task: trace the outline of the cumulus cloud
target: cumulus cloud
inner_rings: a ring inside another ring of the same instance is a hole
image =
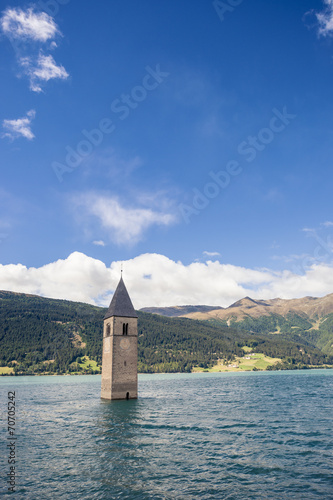
[[[38,56],[36,61],[31,57],[24,57],[19,60],[20,64],[24,70],[25,74],[29,77],[30,83],[30,90],[37,92],[42,92],[42,82],[46,82],[52,79],[60,79],[65,80],[70,76],[62,65],[57,65],[54,59],[51,55],[46,56],[41,53]]]
[[[10,38],[17,39],[28,39],[40,42],[45,42],[53,38],[60,33],[58,28],[52,17],[44,12],[36,12],[31,8],[24,10],[20,8],[7,8],[3,13],[3,15],[0,21],[3,33]]]
[[[115,286],[115,278],[112,274],[111,270],[106,267],[104,263],[78,252],[74,252],[66,259],[56,261],[38,268],[29,268],[20,264],[0,265],[0,289],[35,294],[48,297],[65,299],[90,303],[99,303],[104,292]]]
[[[20,137],[24,137],[29,140],[31,140],[35,137],[31,129],[31,123],[35,116],[35,110],[31,110],[27,112],[26,116],[15,120],[9,120],[7,119],[3,120],[2,126],[5,132],[1,136],[2,138],[7,137],[13,140]]]
[[[167,226],[175,221],[174,215],[161,211],[154,210],[150,208],[138,208],[124,207],[116,197],[99,195],[91,193],[87,193],[73,198],[72,202],[77,211],[77,215],[83,225],[86,225],[89,218],[93,217],[107,233],[112,241],[114,241],[118,244],[133,244],[140,240],[147,229],[154,225],[162,225]]]
[[[326,264],[314,264],[301,275],[288,271],[276,272],[268,269],[260,270],[252,269],[209,261],[205,263],[196,262],[185,265],[179,261],[174,261],[163,255],[157,254],[143,254],[124,262],[114,261],[108,268],[103,262],[75,251],[66,259],[57,261],[38,268],[28,268],[20,264],[0,265],[0,289],[41,295],[49,297],[85,302],[97,305],[108,306],[115,288],[119,280],[121,264],[124,270],[124,279],[135,308],[150,306],[192,305],[201,304],[227,306],[246,296],[259,299],[269,299],[279,297],[287,299],[308,296],[321,296],[333,292],[333,266]]]

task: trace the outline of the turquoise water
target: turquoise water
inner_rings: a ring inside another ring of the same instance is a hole
[[[2,417],[7,408],[7,391],[16,391],[16,494],[6,494],[7,454],[7,429],[3,419],[1,425],[1,494],[6,497],[28,499],[271,499],[333,499],[333,463],[332,400],[333,370],[223,374],[143,375],[139,377],[139,399],[112,403],[100,401],[100,376],[60,377],[1,377],[0,382]]]

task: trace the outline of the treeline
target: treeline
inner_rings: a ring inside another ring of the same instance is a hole
[[[53,373],[72,373],[76,372],[97,373],[95,368],[79,366],[83,356],[88,356],[100,366],[102,359],[102,331],[103,319],[106,309],[85,304],[0,291],[0,366],[11,366],[17,374]],[[232,361],[235,357],[244,355],[242,346],[247,345],[253,348],[254,352],[261,352],[269,356],[283,359],[284,366],[300,367],[301,366],[333,364],[333,357],[324,354],[313,346],[313,338],[302,339],[294,331],[292,339],[285,335],[264,335],[264,321],[278,321],[273,318],[265,320],[255,328],[255,324],[248,325],[249,331],[242,325],[237,324],[230,327],[219,322],[196,321],[184,318],[170,318],[138,311],[138,368],[140,373],[165,372],[189,372],[196,366],[207,368],[213,366],[219,360]],[[331,320],[326,325],[327,330],[332,327],[333,315]],[[78,341],[80,337],[85,345]]]
[[[328,355],[333,355],[333,313],[326,317],[317,325],[318,318],[311,318],[293,313],[289,313],[286,317],[280,315],[274,314],[267,316],[262,316],[258,318],[247,317],[241,321],[231,320],[230,326],[237,331],[245,331],[254,334],[278,334],[284,338],[296,342],[300,342],[316,347]],[[225,327],[227,323],[225,321],[213,320],[215,325],[221,324]]]
[[[234,320],[230,322],[230,326],[239,330],[249,331],[253,333],[275,333],[288,334],[302,332],[307,330],[313,327],[313,325],[309,319],[309,318],[294,314],[289,313],[286,317],[277,314],[273,314],[268,316],[262,316],[258,318],[248,317],[241,321],[237,322]]]
[[[301,342],[296,343],[282,337],[276,339],[269,335],[268,338],[262,337],[247,341],[246,345],[253,348],[253,352],[262,353],[270,357],[282,359],[284,368],[291,368],[316,365],[329,365],[333,364],[333,356],[326,355],[316,348]]]
[[[324,352],[328,354],[333,355],[333,313],[322,319],[318,329],[309,330],[302,333],[302,336],[314,345],[315,345]]]
[[[148,373],[157,372],[190,372],[195,365],[207,368],[214,365],[220,359],[233,360],[235,356],[242,356],[243,352],[241,348],[246,338],[246,334],[239,334],[231,329],[222,326],[216,327],[211,325],[206,322],[196,321],[184,318],[168,318],[154,314],[139,312],[138,333],[139,371]]]
[[[75,346],[75,334],[81,334],[87,319],[96,316],[101,317],[101,309],[83,304],[67,301],[55,300],[21,294],[15,294],[8,292],[0,292],[0,365],[12,367],[16,373],[32,374],[37,373],[64,373],[74,371],[77,358],[86,354],[86,350]]]

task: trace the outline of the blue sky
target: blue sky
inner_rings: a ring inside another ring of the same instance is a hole
[[[114,0],[94,3],[83,0],[51,0],[33,3],[1,2],[0,72],[1,109],[0,118],[1,149],[0,288],[106,304],[118,278],[120,262],[124,262],[125,277],[138,306],[189,303],[212,303],[225,306],[247,294],[263,298],[317,295],[333,292],[332,251],[332,154],[333,0],[266,1],[262,0],[191,1]]]

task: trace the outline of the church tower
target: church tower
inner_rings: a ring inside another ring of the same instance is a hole
[[[108,310],[104,318],[103,341],[102,368],[101,398],[110,400],[137,399],[137,340],[138,336],[137,327],[137,323],[138,317],[135,311],[123,280],[121,276],[121,278],[112,299]]]

